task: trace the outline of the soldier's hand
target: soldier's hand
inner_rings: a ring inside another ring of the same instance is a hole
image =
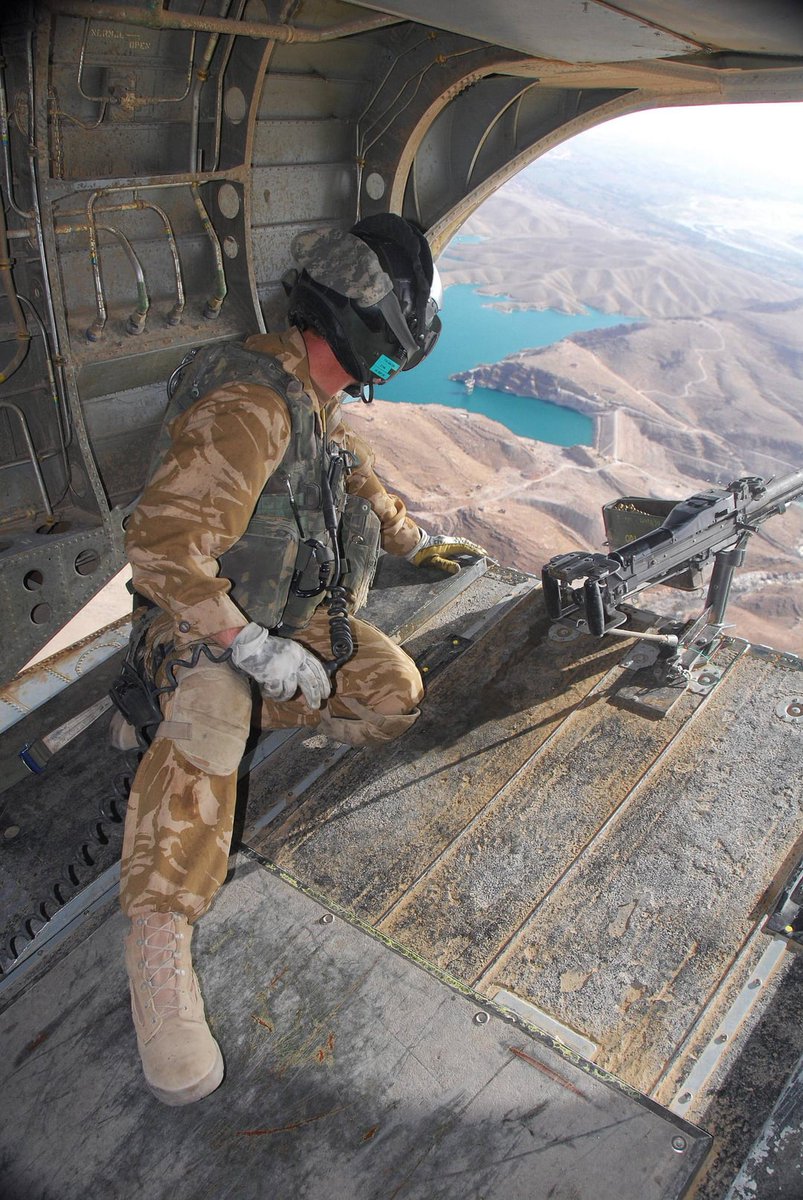
[[[310,708],[318,708],[329,695],[331,688],[329,677],[321,661],[299,643],[291,639],[271,635],[264,627],[252,622],[243,628],[231,644],[233,664],[256,680],[265,698],[278,701],[288,701],[300,689]]]
[[[451,574],[457,574],[461,568],[458,559],[465,556],[474,558],[487,557],[487,551],[482,547],[464,538],[452,535],[431,535],[421,531],[421,540],[406,557],[417,566],[432,566]]]

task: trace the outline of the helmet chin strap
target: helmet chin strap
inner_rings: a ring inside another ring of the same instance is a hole
[[[369,404],[373,402],[374,396],[374,384],[373,379],[363,383],[355,383],[349,386],[344,389],[345,393],[355,399],[359,397],[364,403]]]

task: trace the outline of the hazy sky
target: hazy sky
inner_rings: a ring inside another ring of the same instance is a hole
[[[630,115],[608,122],[580,136],[597,145],[659,149],[675,161],[686,156],[692,161],[703,157],[710,165],[732,171],[743,169],[755,180],[765,173],[779,179],[800,184],[803,202],[803,103],[738,104],[659,109]]]

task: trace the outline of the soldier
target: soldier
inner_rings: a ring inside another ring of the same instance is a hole
[[[125,944],[134,1023],[146,1081],[157,1097],[170,1106],[192,1103],[219,1087],[224,1058],[208,1027],[190,955],[192,924],[206,911],[225,877],[233,823],[237,774],[252,719],[254,693],[262,705],[257,717],[263,730],[309,725],[348,745],[366,745],[397,737],[415,722],[424,687],[413,660],[377,629],[351,615],[366,599],[379,549],[455,573],[460,555],[483,555],[482,548],[459,537],[429,535],[408,517],[403,502],[386,491],[373,471],[371,451],[341,419],[339,397],[344,390],[355,396],[418,364],[432,349],[440,332],[438,278],[425,236],[402,218],[387,214],[364,219],[347,232],[317,229],[298,236],[291,247],[298,269],[288,284],[290,331],[207,348],[185,366],[166,416],[162,455],[129,523],[127,545],[135,590],[151,606],[137,633],[159,694],[162,718],[135,776],[126,817],[120,903],[132,923]]]

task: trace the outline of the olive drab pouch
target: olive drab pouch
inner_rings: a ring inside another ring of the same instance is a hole
[[[346,497],[341,527],[341,541],[343,560],[343,573],[342,584],[349,593],[349,610],[356,613],[366,603],[369,590],[375,576],[380,547],[381,524],[379,518],[373,511],[368,501],[357,495],[350,495]]]
[[[284,514],[273,516],[264,511],[260,512],[258,506],[243,535],[220,559],[220,573],[232,582],[231,594],[240,608],[254,621],[270,629],[281,623],[298,556],[299,534],[292,517]]]

